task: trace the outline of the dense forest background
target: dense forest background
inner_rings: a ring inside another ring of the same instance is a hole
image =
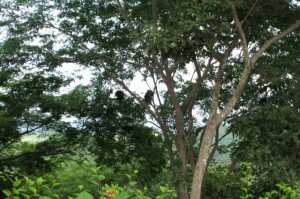
[[[24,0],[1,0],[0,9],[0,198],[125,198],[178,198],[182,199],[217,198],[300,198],[300,30],[300,7],[298,1],[286,0],[202,0],[154,0],[148,1],[123,0],[106,1],[56,0],[46,1]]]

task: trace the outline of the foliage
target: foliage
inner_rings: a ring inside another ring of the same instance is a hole
[[[298,81],[289,81],[287,77],[299,77],[298,73],[293,72],[298,60],[296,47],[299,43],[299,34],[294,32],[299,26],[299,5],[290,0],[242,1],[221,1],[217,0],[203,1],[190,0],[148,1],[84,1],[80,0],[66,1],[6,1],[1,3],[0,26],[3,37],[0,44],[0,61],[1,65],[0,84],[0,150],[5,149],[11,144],[19,141],[23,135],[38,131],[49,136],[44,142],[37,144],[35,150],[29,153],[5,154],[0,156],[0,162],[8,166],[10,161],[33,153],[39,157],[50,156],[74,151],[77,146],[86,147],[94,154],[99,154],[97,158],[98,163],[111,164],[117,169],[120,164],[130,164],[132,168],[141,170],[145,181],[151,177],[150,172],[159,173],[165,163],[165,155],[155,156],[160,151],[167,152],[173,182],[176,186],[178,197],[183,199],[188,198],[188,186],[193,179],[192,198],[199,198],[202,178],[209,163],[208,158],[213,137],[221,123],[229,116],[234,120],[226,122],[231,125],[237,125],[230,130],[241,138],[233,155],[240,161],[264,157],[265,153],[277,152],[270,142],[261,144],[260,141],[274,137],[280,147],[284,147],[284,143],[291,144],[297,151],[299,143],[298,131],[290,127],[298,122],[298,94],[292,95]],[[58,69],[68,65],[92,69],[95,77],[94,84],[87,86],[79,86],[67,94],[60,95],[59,89],[69,84],[71,80],[59,74]],[[256,166],[262,176],[266,169],[271,174],[269,167],[286,155],[293,155],[297,159],[298,154],[288,154],[288,150],[282,149],[277,157],[267,156],[268,161]],[[273,102],[276,109],[261,107],[254,101],[264,96]],[[146,88],[142,90],[135,90],[130,85],[137,77],[142,78],[141,82]],[[242,116],[242,120],[250,121],[245,125],[239,125],[240,111],[249,108],[250,113]],[[111,97],[111,91],[124,91],[124,99]],[[260,118],[259,113],[267,110],[275,113],[268,117]],[[147,119],[158,128],[145,127]],[[288,95],[296,102],[283,103]],[[259,140],[265,130],[270,137]],[[247,81],[250,85],[244,96],[241,94],[246,87]],[[292,39],[285,42],[281,40],[289,34]],[[258,146],[263,146],[257,156],[254,152]],[[283,133],[278,135],[274,132],[278,127]],[[266,92],[258,93],[258,87],[263,90],[267,87]],[[288,134],[287,138],[281,143],[283,134]],[[290,113],[293,118],[282,118]],[[291,40],[296,44],[289,49]],[[269,126],[265,128],[262,123],[268,122]],[[277,97],[286,92],[285,98]],[[296,173],[297,165],[291,171]],[[214,146],[219,145],[216,138]],[[253,132],[258,133],[251,139]],[[273,168],[282,168],[282,164]],[[289,58],[293,61],[285,63]],[[276,42],[275,48],[270,48]]]
[[[164,151],[164,142],[160,133],[152,128],[146,126],[145,110],[130,97],[124,95],[122,100],[115,98],[111,89],[106,88],[102,81],[98,79],[93,82],[92,86],[79,86],[75,88],[67,94],[61,97],[69,106],[66,113],[73,117],[74,123],[80,126],[80,130],[74,128],[70,131],[66,132],[66,136],[71,139],[75,139],[79,147],[84,151],[90,152],[98,165],[105,165],[118,171],[123,165],[127,165],[127,169],[131,168],[139,170],[139,175],[142,183],[147,182],[162,170],[166,163],[166,159]]]
[[[260,65],[253,71],[253,75],[249,81],[249,85],[245,90],[244,101],[239,102],[243,109],[237,110],[239,113],[228,121],[230,124],[228,131],[234,134],[236,141],[233,145],[232,152],[232,158],[240,162],[247,161],[253,163],[253,171],[256,176],[260,176],[258,179],[261,185],[256,191],[261,193],[265,191],[262,187],[267,189],[274,188],[274,185],[280,182],[291,183],[298,180],[300,176],[299,169],[299,146],[300,134],[299,99],[300,95],[299,90],[299,72],[298,63],[296,56],[299,50],[299,42],[295,42],[299,36],[299,32],[295,32],[286,39],[270,48],[268,53],[262,57],[258,64]],[[272,52],[278,52],[275,56]]]
[[[131,175],[127,174],[123,174],[127,181],[124,185],[121,186],[112,182],[108,183],[111,180],[107,180],[100,167],[87,168],[88,173],[84,176],[88,179],[84,180],[81,176],[66,177],[70,180],[79,179],[74,184],[77,188],[73,188],[69,183],[72,181],[61,181],[60,177],[56,176],[48,176],[45,178],[40,177],[36,179],[32,179],[27,177],[10,179],[12,183],[12,188],[2,190],[7,198],[38,198],[42,199],[51,198],[74,198],[78,199],[99,198],[103,199],[108,198],[124,199],[127,198],[134,198],[149,199],[154,197],[146,196],[150,193],[147,188],[138,188],[138,182],[134,180],[134,179],[138,172],[136,171]],[[154,198],[159,199],[175,198],[176,195],[174,190],[166,186],[160,186],[159,190]],[[70,190],[68,192],[62,192],[61,188]],[[86,182],[90,184],[82,184],[82,182]]]
[[[255,187],[257,186],[257,182],[258,176],[253,175],[252,171],[252,167],[251,163],[244,163],[243,165],[246,169],[242,172],[243,176],[241,179],[242,185],[243,185],[242,189],[244,193],[238,198],[243,199],[257,198],[262,199],[271,199],[276,198],[287,199],[287,198],[291,199],[295,199],[300,197],[300,186],[299,181],[294,183],[295,184],[290,185],[283,183],[278,183],[274,189],[270,191],[268,191],[262,194],[262,196],[255,196],[254,193],[256,192]]]
[[[159,199],[165,199],[176,198],[175,190],[167,186],[160,185],[151,187],[140,187],[138,180],[138,171],[134,171],[131,175],[122,173],[114,173],[111,169],[104,167],[95,167],[85,162],[83,165],[69,165],[69,169],[58,172],[54,175],[47,175],[43,177],[31,178],[25,176],[21,177],[9,178],[12,184],[11,188],[2,190],[7,198],[38,198],[42,199],[51,198],[74,198],[78,199],[99,198],[103,199],[108,198],[133,198],[148,199],[152,198]],[[253,174],[253,166],[249,163],[243,163],[241,173],[236,176],[228,176],[226,167],[216,166],[211,168],[206,175],[203,196],[209,198],[236,198],[247,199],[254,198],[265,199],[286,198],[295,199],[300,196],[300,186],[299,181],[292,184],[278,183],[273,189],[257,195],[255,191],[258,177]]]
[[[228,175],[228,166],[227,164],[225,165],[213,165],[209,167],[204,177],[203,186],[202,197],[205,198],[223,198],[225,199],[238,198],[241,194],[239,190],[241,185],[240,180],[241,176],[239,173],[235,173],[232,175]]]

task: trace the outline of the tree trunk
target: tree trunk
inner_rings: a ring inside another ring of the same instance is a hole
[[[179,186],[178,199],[188,199],[187,187],[186,184],[185,180],[178,182],[180,183]]]
[[[211,117],[211,118],[208,122],[204,135],[201,145],[200,150],[198,157],[196,166],[194,171],[192,187],[191,195],[190,199],[200,199],[201,195],[201,190],[204,174],[206,170],[207,163],[209,155],[210,147],[212,143],[215,131],[220,122],[215,117]]]
[[[178,198],[181,199],[188,199],[187,185],[186,182],[186,167],[184,168],[185,170],[183,170],[183,168],[180,169],[179,178],[178,176],[179,189]]]
[[[186,148],[184,140],[184,136],[180,137],[180,135],[184,135],[182,133],[178,135],[179,137],[178,143],[179,143],[178,149],[179,151],[180,166],[179,173],[177,177],[179,188],[178,198],[181,199],[188,199],[187,185],[186,182],[187,164],[187,159]]]

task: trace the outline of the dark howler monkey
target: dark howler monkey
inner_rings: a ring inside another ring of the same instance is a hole
[[[259,102],[260,105],[266,105],[267,101],[268,101],[267,98],[264,97],[260,99]]]
[[[121,126],[124,134],[128,134],[134,130],[134,127],[133,126],[125,125],[126,126]]]
[[[115,115],[115,111],[114,108],[110,107],[108,109],[107,107],[105,114],[106,118],[110,118],[114,116]]]
[[[148,89],[144,96],[144,101],[149,104],[150,104],[152,100],[154,95],[153,91],[149,90]]]
[[[115,92],[116,99],[121,101],[122,100],[124,99],[124,93],[121,91],[119,90]]]

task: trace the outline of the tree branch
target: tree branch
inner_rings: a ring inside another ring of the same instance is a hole
[[[265,42],[255,54],[252,58],[251,60],[251,64],[254,65],[260,56],[274,43],[278,41],[294,31],[300,27],[300,19],[298,19],[295,23],[290,26],[290,27],[276,35],[270,39]]]
[[[124,19],[129,27],[131,31],[134,31],[134,28],[128,16],[127,12],[125,8],[126,7],[122,5],[119,0],[117,0],[117,4],[118,4],[117,8],[119,11],[121,15]]]
[[[242,75],[238,84],[232,96],[221,112],[220,114],[220,118],[221,120],[225,118],[232,110],[235,105],[242,94],[243,91],[249,77],[252,69],[255,64],[260,56],[267,50],[267,48],[277,41],[278,41],[300,27],[300,20],[297,20],[295,23],[285,30],[278,34],[273,37],[264,43],[252,58],[250,63],[248,66],[245,62],[245,66]]]
[[[215,136],[215,142],[212,150],[208,158],[206,167],[208,168],[209,165],[212,160],[215,153],[219,145],[219,130],[220,124],[216,127]]]
[[[52,148],[48,148],[43,150],[32,151],[24,152],[20,154],[4,158],[1,158],[0,161],[1,163],[10,161],[18,159],[25,156],[32,155],[39,155],[46,156],[55,155],[63,152],[63,150],[59,148],[66,146],[65,143],[62,145],[56,146]]]
[[[154,26],[157,27],[158,23],[158,11],[157,0],[152,0],[152,21]]]
[[[111,78],[117,83],[121,86],[123,87],[123,89],[127,91],[133,98],[139,102],[139,104],[143,106],[148,112],[158,123],[162,129],[163,132],[167,132],[169,136],[166,135],[166,138],[170,137],[175,141],[176,141],[176,137],[174,135],[164,123],[160,117],[159,118],[159,114],[154,113],[150,108],[143,100],[143,99],[134,93],[128,88],[123,81],[115,77],[114,75],[110,74]]]
[[[200,66],[195,58],[193,62],[194,63],[196,72],[197,72],[197,78],[195,86],[192,89],[187,95],[186,99],[183,105],[183,107],[188,106],[188,110],[189,110],[194,107],[193,106],[198,95],[198,91],[202,84],[202,83],[205,79],[207,75],[209,70],[213,67],[212,61],[212,57],[211,57],[208,62],[207,66],[206,66],[204,71],[201,77],[201,74],[199,70],[200,70]]]
[[[240,36],[243,52],[244,57],[246,66],[247,65],[250,65],[250,60],[249,56],[248,47],[247,41],[243,30],[242,25],[238,17],[237,12],[235,6],[232,2],[230,2],[232,11],[233,18],[235,23],[238,34]]]
[[[241,23],[241,25],[243,25],[245,21],[246,21],[253,11],[259,1],[260,0],[256,0],[250,9],[247,14],[244,18]]]
[[[211,112],[212,116],[217,113],[217,110],[219,105],[219,101],[221,93],[222,86],[223,82],[225,67],[227,65],[227,61],[234,48],[235,48],[238,42],[238,38],[239,37],[235,36],[232,41],[229,45],[225,52],[224,51],[223,57],[220,63],[219,69],[217,75],[216,79],[215,77],[215,82],[213,92],[213,94],[211,106]]]
[[[165,7],[168,11],[171,17],[173,14],[172,13],[172,9],[171,8],[168,0],[164,0],[164,3]]]

